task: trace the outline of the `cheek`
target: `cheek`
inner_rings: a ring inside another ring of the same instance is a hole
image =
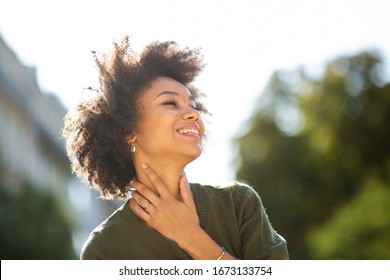
[[[172,123],[168,121],[165,121],[164,118],[158,117],[156,118],[149,118],[148,121],[143,121],[145,122],[140,123],[140,130],[138,134],[138,137],[139,141],[154,143],[159,142],[164,142],[167,138],[172,137]]]

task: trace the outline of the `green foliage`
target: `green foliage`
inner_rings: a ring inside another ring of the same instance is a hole
[[[347,209],[354,206],[357,210],[361,205],[369,204],[373,198],[361,190],[366,189],[373,176],[383,183],[378,185],[378,192],[382,192],[384,188],[389,188],[390,172],[390,84],[385,84],[382,74],[383,65],[377,53],[362,53],[352,57],[341,57],[328,64],[322,76],[317,79],[311,78],[300,69],[291,73],[276,72],[269,83],[250,122],[250,129],[236,139],[238,154],[237,179],[246,181],[256,189],[262,197],[273,225],[288,241],[291,258],[301,259],[306,258],[370,258],[389,257],[384,253],[359,253],[348,247],[346,242],[341,244],[336,241],[346,234],[362,242],[372,242],[384,250],[385,246],[378,245],[384,240],[380,229],[368,224],[367,232],[371,232],[369,239],[356,219]],[[323,231],[332,232],[333,241],[340,246],[339,251],[330,253],[322,253],[324,238],[317,236],[316,242],[310,241],[315,228],[317,233]],[[343,232],[334,229],[339,225],[335,221],[345,222],[350,219],[356,222],[348,224],[348,229]],[[389,197],[385,196],[377,203],[390,204]],[[378,213],[371,219],[384,219],[385,214]],[[339,253],[345,250],[351,251],[347,257]]]
[[[316,259],[390,259],[390,252],[389,248],[390,242],[390,188],[386,187],[380,180],[376,181],[374,177],[371,177],[369,182],[365,182],[364,188],[357,193],[350,201],[315,231],[309,235],[308,241],[310,245],[311,255]]]
[[[53,196],[46,192],[39,191],[34,187],[27,183],[20,186],[5,186],[0,177],[0,218],[1,222],[0,235],[0,255],[1,259],[24,259],[28,260],[39,259],[43,260],[60,259],[75,259],[71,237],[71,228],[60,209]]]

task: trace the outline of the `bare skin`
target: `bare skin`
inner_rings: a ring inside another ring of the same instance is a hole
[[[187,87],[172,79],[165,77],[159,77],[141,98],[142,117],[137,132],[130,136],[128,140],[136,146],[136,151],[132,155],[136,170],[137,180],[130,182],[134,189],[129,205],[132,210],[149,226],[164,236],[174,241],[194,259],[212,260],[221,257],[222,249],[200,226],[192,193],[184,173],[185,166],[199,156],[202,151],[202,138],[204,131],[203,123],[199,116],[199,112],[194,108],[195,104]],[[222,259],[236,259],[229,254],[225,253]]]

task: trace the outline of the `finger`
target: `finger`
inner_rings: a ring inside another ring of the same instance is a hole
[[[146,186],[139,182],[134,180],[133,179],[130,183],[131,186],[141,195],[146,199],[152,203],[152,204],[156,204],[159,198],[157,195]]]
[[[166,186],[163,182],[157,175],[151,167],[145,163],[143,163],[142,166],[142,168],[153,184],[159,193],[162,197],[166,197],[170,195],[170,194]]]
[[[146,222],[148,222],[152,219],[151,218],[150,214],[146,211],[137,203],[134,204],[134,209],[136,213],[140,218]]]
[[[143,208],[145,209],[149,207],[149,206],[153,204],[151,202],[136,191],[133,191],[132,194],[133,199]]]
[[[184,203],[191,206],[195,205],[190,188],[187,180],[186,176],[181,176],[180,179],[179,184],[180,190],[180,194],[182,198]]]

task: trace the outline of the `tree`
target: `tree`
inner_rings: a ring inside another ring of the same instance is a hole
[[[49,193],[41,191],[37,188],[28,183],[10,186],[3,181],[2,176],[0,176],[0,218],[1,222],[0,233],[0,253],[1,259],[24,259],[28,260],[75,259],[71,236],[71,227],[53,196]]]
[[[237,179],[246,181],[256,189],[262,197],[271,221],[276,229],[287,239],[291,258],[345,258],[340,253],[322,254],[315,248],[323,246],[320,236],[314,242],[312,236],[326,229],[334,234],[333,242],[339,246],[341,251],[344,245],[337,241],[337,234],[346,234],[335,230],[336,224],[333,220],[354,219],[355,223],[350,225],[349,232],[362,232],[358,217],[354,217],[347,209],[354,206],[358,208],[370,199],[367,182],[378,181],[377,187],[385,196],[379,203],[390,203],[389,192],[382,191],[390,186],[390,88],[390,84],[385,84],[383,73],[383,63],[379,54],[365,52],[351,57],[340,57],[329,63],[320,78],[312,78],[301,69],[289,73],[279,71],[274,74],[259,101],[258,107],[250,120],[249,129],[235,140],[238,151]],[[388,255],[377,252],[358,254],[349,248],[348,258],[382,258]],[[370,239],[378,235],[378,244],[382,239],[379,227],[371,232]],[[384,219],[385,213],[378,213],[368,219]],[[362,234],[359,238],[362,243],[367,236]]]

